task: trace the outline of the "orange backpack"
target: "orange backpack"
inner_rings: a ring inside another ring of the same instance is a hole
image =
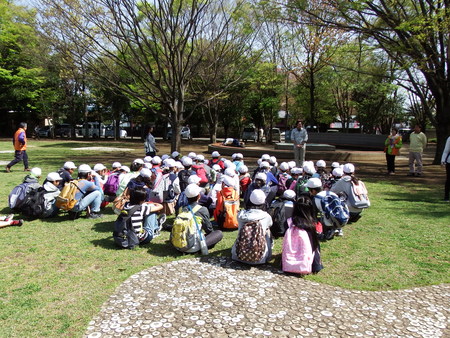
[[[222,209],[219,213],[217,218],[217,222],[220,228],[225,229],[233,230],[238,228],[237,214],[239,210],[239,197],[236,191],[234,189],[231,196],[225,196],[221,190],[220,193],[223,202]]]

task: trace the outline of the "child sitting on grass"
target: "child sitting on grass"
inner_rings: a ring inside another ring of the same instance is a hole
[[[136,187],[135,189],[131,190],[129,202],[124,205],[124,210],[131,210],[135,205],[140,205],[141,207],[137,209],[131,217],[131,223],[139,239],[140,244],[146,244],[159,235],[159,224],[155,213],[159,211],[164,207],[160,204],[152,203],[146,203],[147,191],[142,187]]]

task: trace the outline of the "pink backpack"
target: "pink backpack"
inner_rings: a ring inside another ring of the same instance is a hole
[[[312,265],[314,257],[314,253],[312,250],[310,239],[306,231],[295,226],[292,222],[292,217],[287,220],[288,228],[284,236],[282,252],[282,271],[301,274],[310,274],[312,271]]]

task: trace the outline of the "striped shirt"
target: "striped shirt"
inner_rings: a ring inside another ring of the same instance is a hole
[[[153,204],[145,203],[141,205],[141,207],[137,209],[131,217],[131,223],[134,230],[140,239],[142,240],[146,238],[148,234],[147,233],[143,227],[144,219],[147,216],[151,214]],[[125,207],[126,210],[130,210],[134,206],[132,205],[127,204]]]

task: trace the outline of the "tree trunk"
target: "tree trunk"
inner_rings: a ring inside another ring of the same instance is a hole
[[[441,100],[436,99],[436,115],[437,125],[435,126],[436,130],[437,142],[437,146],[433,164],[440,164],[443,151],[444,151],[445,145],[447,139],[450,135],[450,92],[446,92],[441,96]]]

